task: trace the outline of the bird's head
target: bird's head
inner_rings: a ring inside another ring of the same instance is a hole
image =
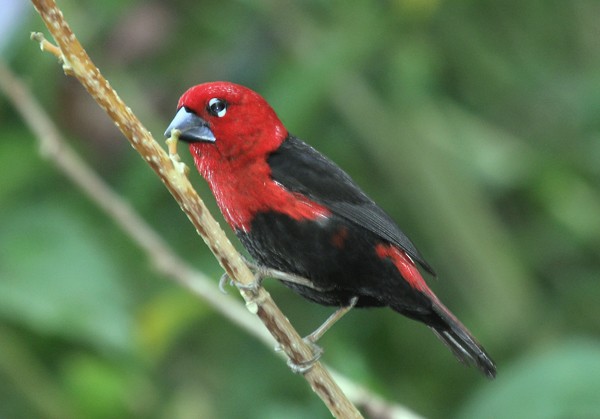
[[[186,91],[179,100],[177,113],[164,135],[169,137],[172,129],[178,129],[181,133],[180,140],[190,143],[190,150],[199,168],[210,170],[213,163],[220,161],[254,159],[260,156],[264,156],[276,149],[287,136],[287,131],[269,104],[257,93],[243,86],[227,82],[212,82],[195,86]]]

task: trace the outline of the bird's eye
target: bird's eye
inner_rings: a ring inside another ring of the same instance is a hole
[[[208,105],[208,112],[213,115],[219,117],[224,117],[227,111],[227,104],[224,100],[217,98],[213,98],[209,100]]]

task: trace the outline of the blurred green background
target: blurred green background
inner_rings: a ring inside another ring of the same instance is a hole
[[[191,85],[212,80],[229,80],[247,85],[265,96],[291,131],[324,152],[348,171],[396,220],[440,274],[431,287],[480,340],[498,363],[498,378],[492,382],[458,363],[428,329],[387,310],[354,310],[321,341],[327,363],[385,397],[431,418],[600,418],[600,62],[600,2],[593,0],[557,1],[538,0],[254,1],[64,1],[58,2],[77,35],[109,81],[158,139],[173,116],[178,96]],[[231,324],[204,303],[156,273],[143,253],[61,173],[40,157],[37,142],[8,101],[0,95],[0,417],[7,418],[326,418],[330,415],[302,378],[294,376],[273,352]],[[29,31],[46,31],[31,5],[21,0],[1,0],[0,50],[4,61],[27,83],[72,144],[107,181],[149,221],[182,256],[218,281],[221,270],[161,183],[74,79],[64,76],[55,59],[29,40]],[[305,301],[277,283],[266,286],[301,333],[307,334],[332,311]],[[194,172],[192,180],[218,213],[203,180]]]

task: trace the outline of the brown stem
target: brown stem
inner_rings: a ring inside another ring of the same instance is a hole
[[[31,0],[60,48],[64,68],[67,73],[76,77],[88,92],[107,113],[125,136],[161,179],[230,277],[243,284],[252,284],[254,277],[240,256],[210,213],[185,176],[177,170],[170,158],[111,87],[91,60],[73,33],[53,0]],[[247,290],[241,292],[251,312],[255,312],[291,360],[297,364],[307,363],[312,357],[312,349],[303,342],[300,336],[276,305],[266,290],[260,288],[254,292]],[[347,398],[320,362],[316,362],[304,375],[311,387],[324,402],[335,417],[346,418],[358,418],[362,417],[356,408]]]

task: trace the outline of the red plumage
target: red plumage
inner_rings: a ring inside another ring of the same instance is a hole
[[[167,131],[168,136],[174,127],[181,131],[180,139],[188,142],[198,170],[207,181],[227,222],[234,230],[250,254],[260,265],[305,278],[310,284],[283,282],[308,299],[327,305],[346,306],[356,297],[357,306],[387,306],[430,327],[461,361],[475,365],[490,378],[495,375],[495,364],[470,333],[430,290],[418,269],[417,264],[430,273],[435,272],[391,218],[364,193],[343,170],[314,149],[290,134],[269,105],[260,95],[242,86],[226,82],[200,84],[186,91],[178,103],[178,113]]]

